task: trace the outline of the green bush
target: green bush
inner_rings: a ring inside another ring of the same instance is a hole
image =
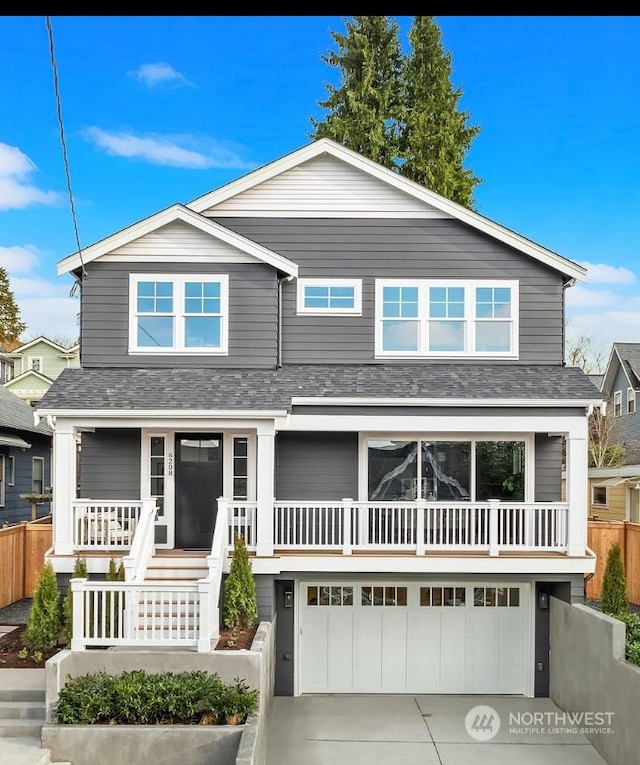
[[[46,652],[56,647],[60,636],[62,620],[61,615],[61,598],[57,583],[56,575],[51,563],[47,561],[42,570],[35,589],[30,614],[23,641],[23,645],[28,651],[37,652]]]
[[[73,600],[70,586],[65,596],[63,603],[63,615],[62,619],[63,625],[63,632],[65,644],[68,648],[71,642],[73,625]],[[74,565],[72,578],[88,578],[88,573],[86,561],[83,557],[77,556]]]
[[[215,724],[219,723],[242,724],[257,709],[259,694],[238,678],[231,684],[225,684],[218,675],[195,671],[178,674],[168,673],[148,674],[141,669],[112,676],[101,672],[71,679],[62,687],[55,710],[55,721],[60,724],[127,724],[131,725],[176,724]]]
[[[251,563],[244,538],[236,533],[234,541],[234,553],[230,567],[229,573],[225,581],[224,610],[224,620],[225,626],[234,631],[246,628],[255,623],[258,615],[256,589]]]
[[[624,622],[626,627],[626,659],[633,664],[640,665],[640,614],[633,612],[627,612],[618,615],[617,618]]]
[[[608,550],[607,560],[603,580],[601,596],[602,608],[604,613],[615,617],[616,616],[627,613],[629,604],[628,599],[625,575],[620,546],[616,543]]]

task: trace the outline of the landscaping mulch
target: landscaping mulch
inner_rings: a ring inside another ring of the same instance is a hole
[[[220,630],[220,637],[215,650],[235,650],[250,649],[257,630],[257,624],[249,627],[247,629],[234,631],[227,629]]]
[[[47,652],[43,653],[41,659],[35,660],[30,652],[29,658],[21,658],[19,655],[23,648],[23,636],[26,629],[26,625],[19,625],[16,628],[0,637],[0,669],[5,668],[15,669],[16,668],[27,669],[44,668],[47,660],[58,653],[61,649],[57,647]]]

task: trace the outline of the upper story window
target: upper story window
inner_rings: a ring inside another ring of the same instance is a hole
[[[129,351],[135,353],[189,353],[226,354],[228,350],[228,275],[195,275],[183,276],[140,274],[132,274],[130,278],[130,296]]]
[[[621,391],[614,391],[614,417],[621,416],[622,410],[622,395]]]
[[[27,370],[30,371],[42,372],[42,367],[43,365],[41,357],[35,357],[29,356],[27,360]]]
[[[446,357],[453,356],[503,357],[516,358],[518,353],[518,284],[514,281],[489,282],[485,281],[376,280],[376,355],[396,357]]]
[[[635,413],[636,409],[636,392],[634,388],[629,387],[627,390],[627,413],[631,414]]]
[[[297,298],[297,312],[306,314],[321,315],[329,314],[334,315],[361,315],[362,297],[361,280],[343,279],[302,279],[298,281]]]

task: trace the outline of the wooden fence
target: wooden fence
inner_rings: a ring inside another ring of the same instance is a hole
[[[597,521],[589,520],[588,525],[588,545],[597,556],[596,570],[594,576],[588,581],[586,592],[587,598],[599,599],[601,594],[601,587],[609,549],[616,543],[620,546],[626,575],[628,595],[631,603],[640,605],[640,525],[627,522],[615,521]]]
[[[45,553],[52,545],[52,527],[50,517],[36,522],[24,523],[0,529],[0,608],[4,607],[20,600],[32,597],[34,590],[43,567]]]

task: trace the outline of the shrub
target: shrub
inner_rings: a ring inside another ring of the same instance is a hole
[[[63,603],[63,633],[65,645],[70,646],[72,636],[73,622],[73,600],[70,586],[65,596]],[[74,565],[72,578],[88,578],[88,573],[86,561],[83,557],[77,556]]]
[[[241,724],[257,709],[259,695],[257,690],[253,690],[237,677],[233,684],[226,685],[217,674],[195,671],[180,674],[166,673],[148,674],[141,669],[113,676],[100,672],[71,679],[61,689],[55,709],[55,721],[60,724],[195,724],[215,724],[220,723]]]
[[[626,659],[633,664],[640,665],[640,614],[628,612],[617,615],[617,618],[624,622],[626,627]]]
[[[51,564],[48,560],[42,570],[35,589],[29,618],[23,641],[24,647],[33,652],[45,652],[55,648],[58,643],[61,629],[61,610],[60,595],[54,570]]]
[[[626,582],[620,546],[616,543],[608,550],[607,560],[603,579],[601,599],[603,612],[614,617],[628,612],[628,599]]]
[[[234,631],[248,627],[256,622],[258,615],[256,589],[251,563],[244,538],[240,534],[236,534],[234,541],[234,553],[230,567],[229,573],[225,581],[224,614],[224,620],[225,626]]]

